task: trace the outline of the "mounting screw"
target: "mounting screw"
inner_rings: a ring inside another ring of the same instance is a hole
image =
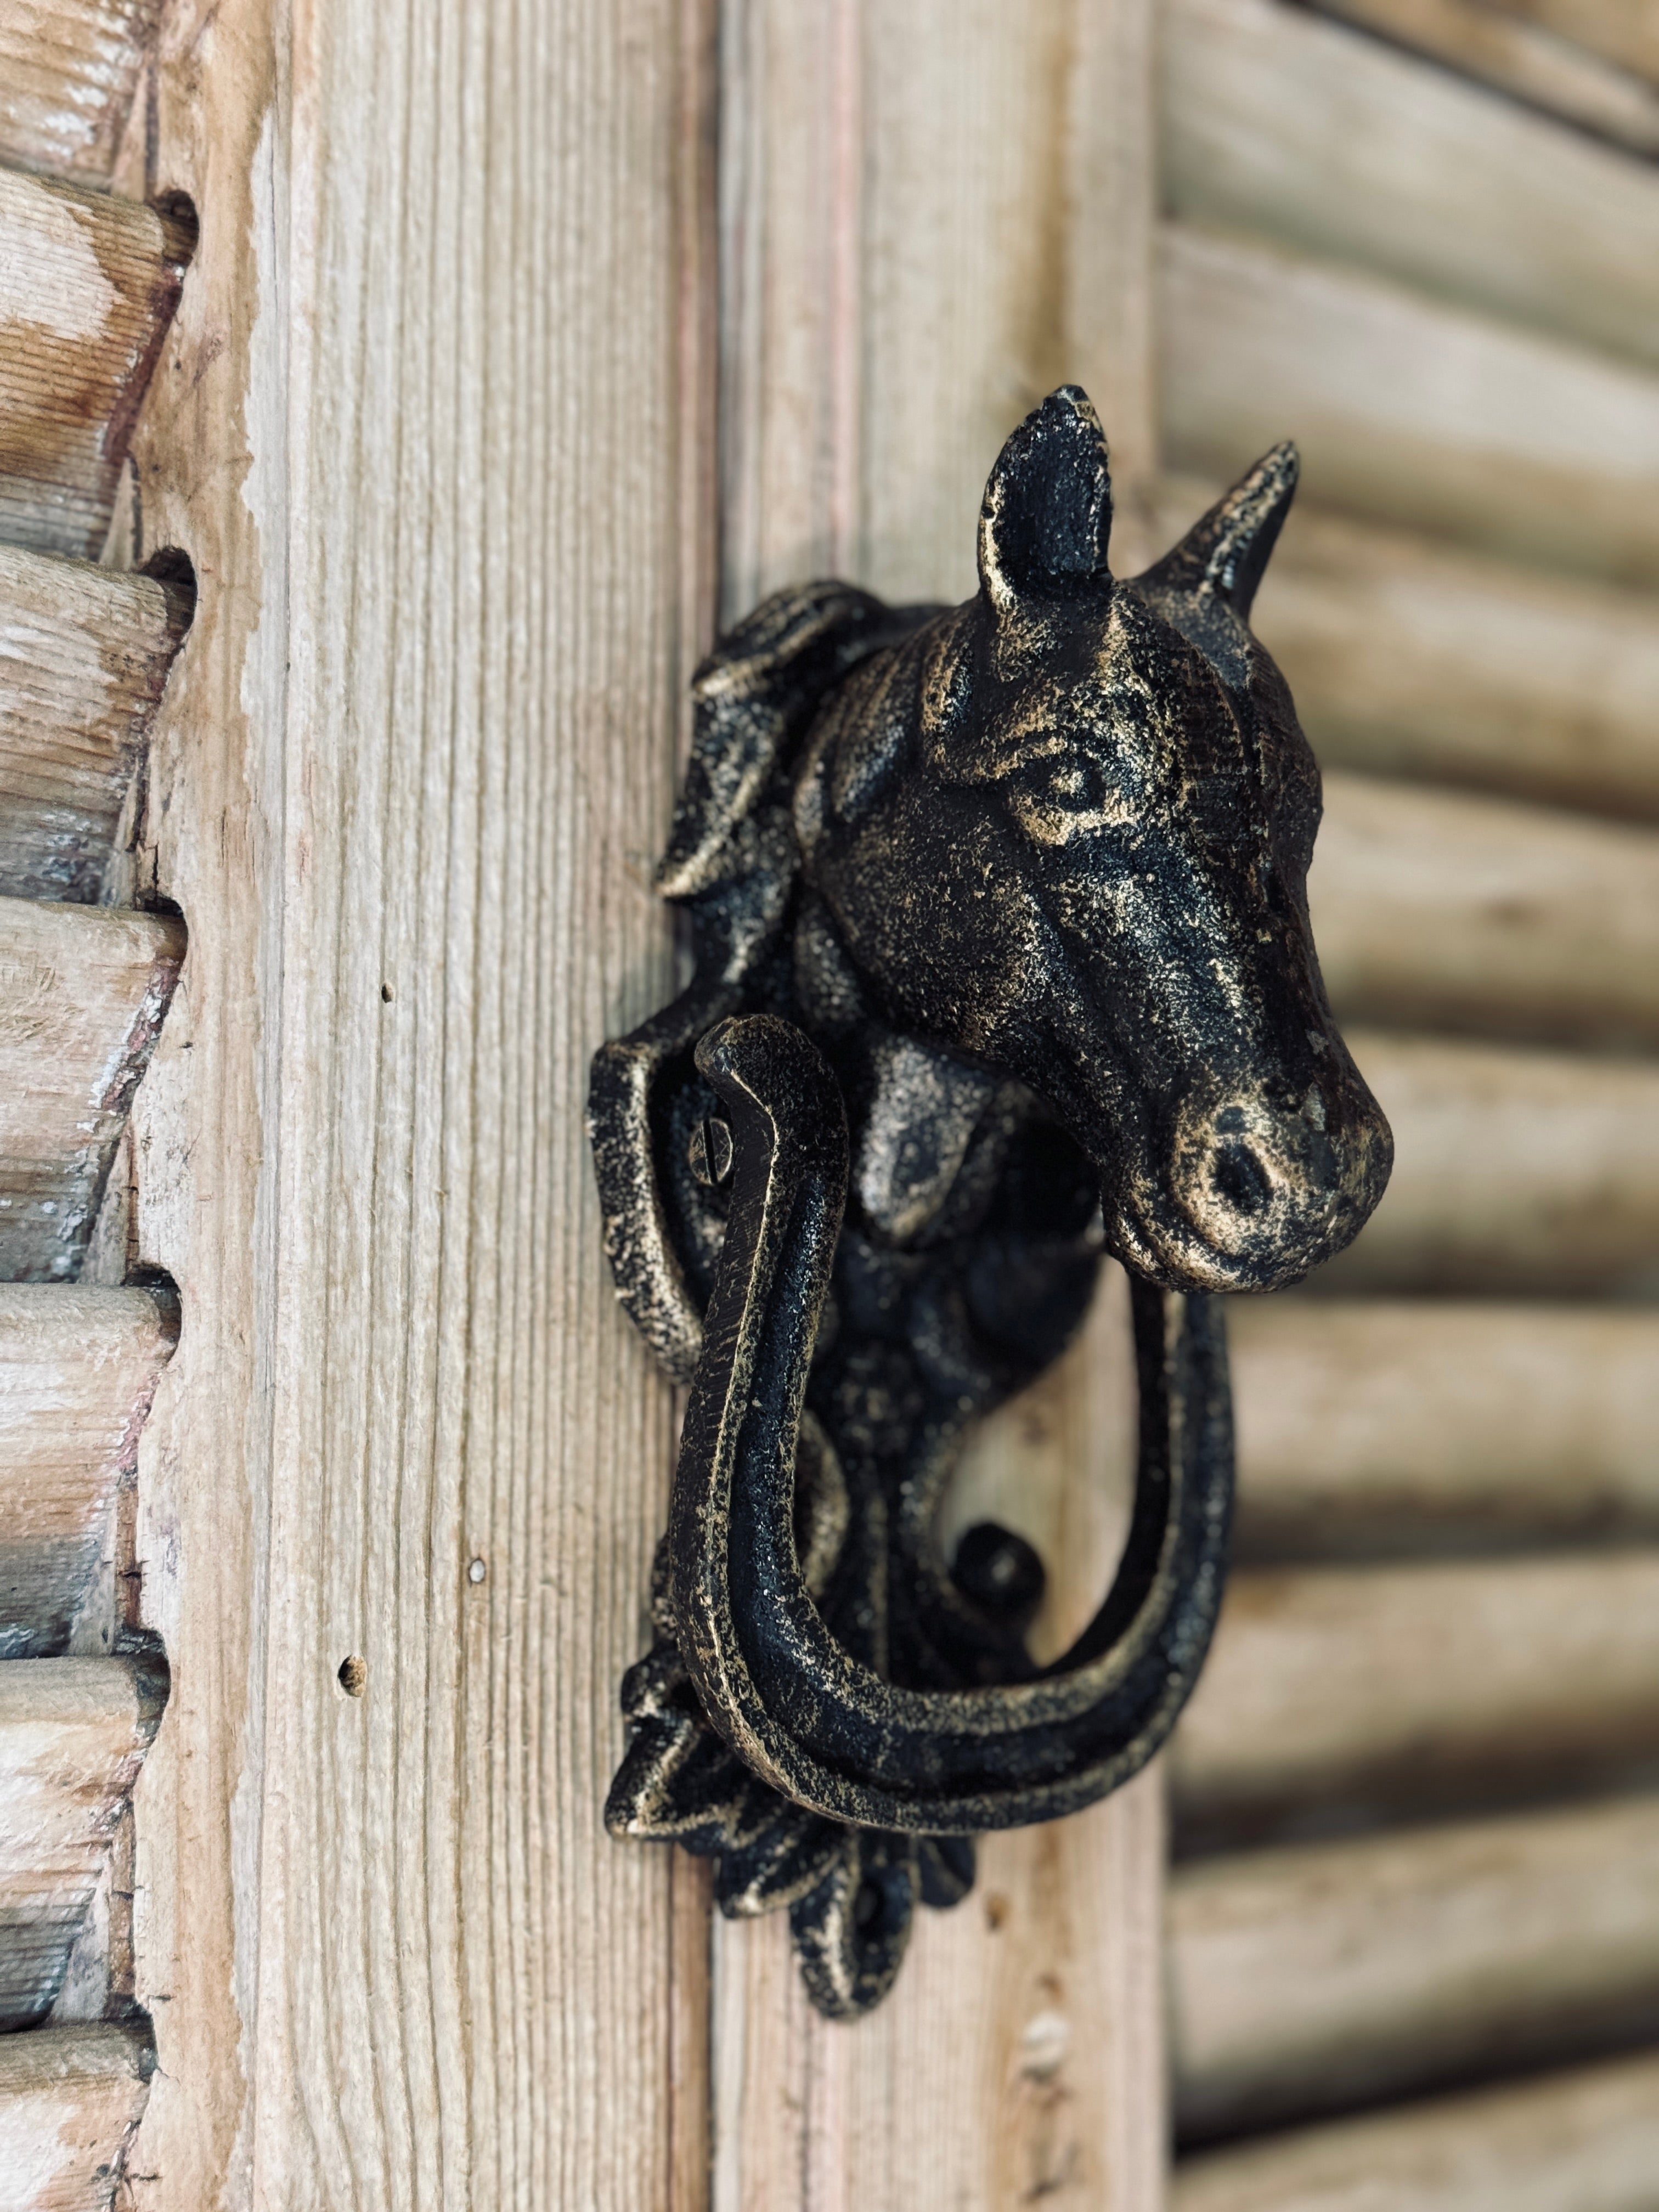
[[[730,1126],[722,1117],[712,1116],[699,1123],[692,1134],[688,1149],[688,1161],[694,1176],[701,1185],[712,1188],[725,1183],[731,1175],[733,1155],[733,1142]]]
[[[1021,1629],[1034,1617],[1044,1593],[1046,1577],[1042,1559],[1025,1539],[991,1521],[976,1523],[961,1535],[951,1566],[951,1578],[968,1600],[1001,1625]]]

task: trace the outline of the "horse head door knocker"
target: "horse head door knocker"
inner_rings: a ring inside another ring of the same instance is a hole
[[[951,1905],[972,1885],[975,1832],[1052,1819],[1099,1799],[1140,1768],[1170,1732],[1206,1654],[1221,1591],[1233,1472],[1224,1339],[1212,1295],[1286,1285],[1349,1243],[1380,1198],[1392,1160],[1389,1129],[1335,1029],[1317,970],[1304,890],[1320,807],[1319,776],[1281,675],[1247,627],[1251,600],[1296,485],[1294,449],[1278,447],[1140,578],[1111,578],[1107,451],[1086,396],[1065,387],[1012,434],[989,479],[979,527],[980,591],[959,609],[893,608],[842,582],[778,593],[724,639],[696,676],[694,749],[658,887],[690,916],[696,975],[670,1007],[595,1058],[590,1119],[610,1255],[623,1303],[690,1399],[652,1601],[656,1642],[623,1680],[629,1743],[606,1806],[614,1834],[676,1841],[716,1861],[716,1897],[732,1916],[787,1907],[812,2000],[837,2017],[868,2010],[896,1974],[915,1902]],[[1023,1540],[984,1522],[945,1558],[937,1513],[964,1429],[1053,1361],[1085,1314],[1103,1252],[1130,1272],[1139,1397],[1137,1492],[1121,1565],[1095,1619],[1060,1660],[1039,1667],[1024,1643],[1043,1570]]]

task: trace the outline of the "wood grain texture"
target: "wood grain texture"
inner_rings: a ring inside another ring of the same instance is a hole
[[[1322,1291],[1650,1297],[1659,1249],[1659,1065],[1352,1029],[1347,1042],[1394,1128],[1396,1162],[1388,1192],[1354,1244],[1312,1279]]]
[[[891,9],[760,0],[727,10],[722,115],[724,611],[734,618],[773,586],[836,569],[893,599],[962,598],[975,587],[975,521],[988,470],[1004,436],[1052,385],[1074,378],[1097,399],[1113,451],[1120,560],[1146,558],[1145,501],[1152,480],[1150,18],[1139,4],[1082,8],[1058,0],[1016,14],[981,1]],[[824,2023],[806,2004],[781,1917],[714,1929],[714,2205],[729,2212],[797,2203],[876,2212],[939,2203],[994,2212],[1036,2200],[1137,2212],[1161,2203],[1164,2160],[1157,1917],[1163,1822],[1155,1777],[1076,1821],[986,1843],[976,1889],[957,1911],[921,1914],[896,1991],[855,2026]],[[945,1534],[991,1511],[1036,1542],[1051,1570],[1041,1643],[1059,1650],[1098,1601],[1123,1536],[1131,1401],[1120,1279],[1072,1358],[977,1437],[954,1482]]]
[[[722,623],[736,621],[766,593],[810,576],[855,573],[860,565],[863,403],[858,338],[863,306],[862,205],[866,129],[862,10],[850,0],[814,9],[784,0],[740,0],[720,9],[720,132],[718,271],[719,319],[720,607]]]
[[[0,2039],[0,2205],[7,2212],[110,2212],[124,2179],[127,2148],[146,2101],[151,2061],[143,2033],[117,2026],[43,2028]]]
[[[116,1496],[136,1478],[138,1440],[161,1370],[176,1340],[176,1320],[149,1291],[62,1285],[0,1286],[0,1443],[7,1475],[0,1499],[0,1657],[38,1657],[107,1648],[118,1615],[112,1583],[117,1569]]]
[[[1207,1668],[1177,1729],[1169,1767],[1176,1836],[1189,1848],[1285,1832],[1357,1826],[1375,1820],[1648,1779],[1659,1765],[1659,1551],[1641,1553],[1243,1571],[1231,1578]]]
[[[644,1642],[648,1567],[672,1464],[671,1402],[607,1282],[581,1117],[590,1053],[665,995],[672,950],[647,877],[668,819],[683,688],[713,606],[699,477],[708,449],[683,240],[701,209],[702,15],[670,0],[500,0],[461,10],[324,6],[270,17],[258,0],[185,0],[163,27],[157,64],[156,161],[202,210],[203,240],[138,434],[146,546],[182,545],[203,582],[197,621],[155,726],[143,875],[190,915],[197,956],[134,1118],[139,1255],[178,1281],[184,1331],[140,1447],[140,1563],[175,1690],[137,1796],[137,1996],[154,2018],[159,2064],[127,2183],[135,2206],[610,2207],[642,2212],[682,2200],[708,1999],[662,1854],[611,1844],[599,1808],[623,1741],[616,1686]],[[346,1656],[363,1661],[361,1697],[337,1679]]]
[[[0,2032],[27,2025],[51,2008],[159,1716],[166,1684],[149,1662],[112,1657],[15,1660],[0,1666]]]
[[[1650,365],[1659,361],[1659,173],[1508,100],[1282,0],[1168,0],[1162,20],[1161,161],[1166,209],[1181,220],[1255,234],[1332,262],[1367,269],[1423,293]]]
[[[1294,430],[1313,499],[1547,564],[1646,585],[1659,580],[1659,376],[1562,340],[1503,325],[1358,271],[1179,224],[1165,227],[1160,264],[1160,386],[1170,464],[1231,478],[1273,443]]]
[[[119,467],[167,325],[176,307],[191,242],[176,223],[149,206],[0,167],[0,538],[35,550],[96,558],[109,527]]]
[[[1419,52],[1530,106],[1557,116],[1632,152],[1650,156],[1659,149],[1659,88],[1641,76],[1610,46],[1601,52],[1549,27],[1542,8],[1536,22],[1522,20],[1520,9],[1491,4],[1491,0],[1318,0],[1324,11]]]
[[[1170,1889],[1170,1953],[1177,2124],[1187,2140],[1268,2125],[1527,2066],[1573,2063],[1618,2041],[1650,2039],[1659,2021],[1659,1799],[1632,1798],[1195,1862],[1176,1870]]]
[[[1645,0],[1503,0],[1506,12],[1552,30],[1659,83],[1659,28]]]
[[[924,0],[901,9],[862,6],[866,128],[863,198],[864,277],[858,333],[861,432],[859,580],[890,599],[963,599],[976,587],[976,522],[987,475],[1004,438],[1049,389],[1071,378],[1092,390],[1114,456],[1114,478],[1133,505],[1137,477],[1153,459],[1150,334],[1152,178],[1149,132],[1150,15],[1140,0],[1038,0],[1015,17],[990,0]]]
[[[1309,896],[1322,974],[1340,1020],[1632,1049],[1659,1046],[1659,835],[1649,829],[1585,820],[1544,808],[1336,773],[1325,777],[1325,810],[1309,880]]]
[[[1154,513],[1161,450],[1155,332],[1158,191],[1155,139],[1157,7],[1149,0],[1078,1],[1070,27],[1066,73],[1066,227],[1061,258],[1065,373],[1089,390],[1109,439],[1114,503],[1111,558],[1119,574],[1134,573],[1160,556]]]
[[[94,902],[103,890],[120,814],[146,729],[189,622],[191,601],[177,585],[0,544],[0,894]]]
[[[12,1282],[65,1280],[76,1273],[117,1139],[176,987],[185,943],[182,925],[168,916],[0,898],[0,1278]]]
[[[1449,1302],[1291,1299],[1234,1300],[1228,1313],[1241,1484],[1235,1544],[1245,1559],[1382,1558],[1413,1553],[1501,1551],[1524,1545],[1645,1541],[1659,1537],[1659,1318],[1641,1310]]]
[[[1659,688],[1659,608],[1651,596],[1485,559],[1445,544],[1299,505],[1264,580],[1253,619],[1290,679],[1300,716],[1324,764],[1513,793],[1573,807],[1653,818],[1659,814],[1659,753],[1650,704]],[[1193,486],[1168,490],[1158,504],[1163,538],[1171,543],[1207,505],[1215,490]]]
[[[94,187],[108,185],[144,53],[160,12],[160,0],[0,0],[0,161]]]
[[[1302,2129],[1183,2160],[1176,2170],[1171,2200],[1174,2212],[1561,2212],[1565,2206],[1598,2212],[1650,2212],[1659,2162],[1659,2058],[1645,2054],[1472,2093],[1407,2104],[1384,2112]]]
[[[1164,1835],[1158,1777],[1146,1774],[1104,1805],[1072,1820],[986,1839],[975,1891],[950,1915],[922,1915],[897,1985],[880,2011],[852,2032],[829,2027],[809,2010],[781,1917],[732,1931],[716,1945],[715,2212],[769,2212],[781,2203],[845,2212],[943,2203],[975,2212],[1043,2203],[1093,2208],[1160,2203],[1164,2186],[1162,2044],[1139,2024],[1156,2014],[1161,1959],[1147,1892],[1158,1882]]]
[[[723,15],[721,406],[722,607],[732,620],[770,589],[818,574],[847,574],[892,599],[963,598],[975,587],[975,521],[991,459],[1023,414],[1068,375],[1087,385],[1106,425],[1126,532],[1154,465],[1151,345],[1152,174],[1148,149],[1149,9],[1044,0],[1016,27],[988,1],[873,11],[848,0],[819,9],[790,0],[745,0]]]

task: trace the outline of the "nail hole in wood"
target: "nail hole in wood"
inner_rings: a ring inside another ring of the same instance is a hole
[[[197,208],[189,193],[174,189],[159,194],[149,202],[153,209],[171,228],[173,234],[169,242],[171,251],[181,266],[186,266],[193,258],[199,242],[200,227]]]
[[[193,621],[198,599],[198,581],[192,561],[185,551],[176,546],[167,546],[155,550],[140,563],[138,573],[160,583],[164,589],[176,634],[180,642]]]
[[[337,1671],[337,1679],[347,1694],[355,1698],[362,1697],[366,1688],[368,1669],[366,1662],[361,1656],[350,1655],[342,1661]]]

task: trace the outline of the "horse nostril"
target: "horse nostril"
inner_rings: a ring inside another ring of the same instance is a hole
[[[1272,1200],[1272,1185],[1267,1172],[1254,1151],[1245,1145],[1231,1144],[1219,1149],[1212,1173],[1212,1186],[1220,1198],[1239,1213],[1253,1216],[1264,1211]]]

